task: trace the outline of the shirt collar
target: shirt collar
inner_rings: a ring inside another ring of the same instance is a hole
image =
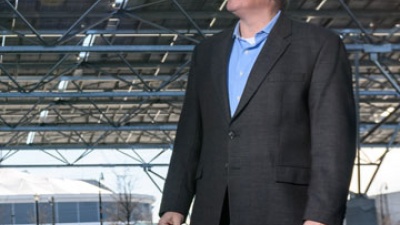
[[[270,33],[277,21],[281,13],[280,9],[278,12],[268,24],[260,31],[257,34],[263,33],[268,34]],[[233,35],[234,38],[240,38],[239,26],[239,22],[237,22],[237,23],[234,30]]]

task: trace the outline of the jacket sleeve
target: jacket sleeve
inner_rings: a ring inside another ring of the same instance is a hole
[[[162,216],[163,213],[171,211],[182,213],[186,218],[195,192],[195,181],[194,181],[197,168],[201,145],[202,134],[201,115],[196,83],[197,76],[196,71],[196,56],[197,52],[196,48],[193,54],[191,66],[189,74],[188,83],[185,98],[179,122],[175,141],[167,177],[165,183],[159,215]]]
[[[307,205],[305,211],[304,219],[316,221],[329,225],[337,225],[342,224],[346,207],[346,203],[353,165],[354,164],[356,136],[356,117],[352,86],[352,74],[351,69],[343,43],[338,36],[331,34],[322,43],[312,75],[309,92],[309,106],[311,129],[311,176],[309,185]]]

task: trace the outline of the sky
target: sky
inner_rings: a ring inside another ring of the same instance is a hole
[[[370,195],[376,195],[384,193],[396,192],[400,191],[400,148],[393,148],[389,152],[384,159],[382,164],[372,184],[368,193]],[[384,148],[369,148],[367,149],[363,149],[362,152],[361,162],[363,163],[371,161],[372,162],[376,161],[382,154],[385,150]],[[362,166],[361,175],[361,189],[364,191],[373,174],[376,167],[374,166]],[[357,193],[358,187],[358,179],[357,172],[353,170],[353,177],[351,185],[350,190]]]
[[[141,167],[124,168],[120,167],[110,168],[99,167],[83,168],[76,168],[71,167],[67,168],[44,168],[34,169],[20,168],[19,170],[43,176],[74,179],[86,179],[99,180],[101,172],[105,178],[101,182],[112,189],[118,191],[118,176],[125,176],[134,182],[134,193],[151,195],[155,197],[156,201],[153,206],[153,220],[158,221],[158,213],[161,197],[161,193],[144,171]],[[377,195],[383,193],[395,192],[400,191],[400,147],[390,151],[386,157],[368,193],[370,195]],[[123,154],[116,154],[115,151],[95,151],[87,157],[83,159],[82,163],[110,163],[115,162],[130,163],[134,163],[135,161]],[[36,152],[32,151],[27,154],[16,155],[10,158],[6,163],[12,164],[19,163],[37,163],[44,159],[49,164],[53,159],[42,152]],[[363,149],[362,154],[362,162],[373,161],[380,157],[384,149],[373,148],[375,149]],[[364,190],[373,172],[374,167],[370,166],[362,166],[361,177],[362,190]],[[146,150],[138,153],[143,161],[148,162],[161,152],[158,150]],[[171,151],[167,150],[153,163],[168,163],[171,155]],[[357,192],[357,174],[355,171],[350,188],[351,192]],[[154,167],[153,170],[159,174],[165,177],[167,172],[167,167]],[[162,189],[163,184],[163,180],[155,176],[151,176]],[[71,160],[79,154],[77,153],[71,153]]]

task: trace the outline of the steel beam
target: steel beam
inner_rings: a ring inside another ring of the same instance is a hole
[[[120,78],[122,79],[131,81],[138,80],[138,76],[128,75],[103,75],[99,76],[94,75],[76,76],[62,76],[57,79],[58,80],[71,81],[90,81],[94,82],[101,81],[120,81],[119,77]],[[166,81],[170,80],[172,75],[156,75],[158,76],[150,75],[142,75],[142,79],[145,81]],[[22,76],[20,75],[16,77],[15,76],[14,80],[19,82],[34,81],[32,82],[38,81],[42,78],[44,77],[40,75],[28,75]],[[8,77],[6,77],[0,76],[0,81],[6,82],[10,82],[12,80]],[[187,75],[183,75],[177,80],[187,80]]]
[[[183,8],[181,4],[176,0],[171,0],[174,4],[185,17],[199,33],[204,39],[205,37],[205,36],[201,29],[198,25],[193,19],[191,15],[187,12],[187,10]]]
[[[131,164],[127,163],[115,164],[67,164],[6,164],[2,163],[4,164],[0,164],[0,168],[72,168],[70,167],[79,168],[84,168],[105,167],[140,167],[144,168],[159,167],[167,167],[170,165],[166,163],[148,163],[150,164],[144,163],[139,163]]]
[[[188,53],[193,51],[194,47],[193,45],[125,45],[112,45],[114,46],[107,45],[99,46],[101,45],[87,46],[69,46],[65,45],[59,46],[5,46],[0,48],[0,53],[16,53],[20,54],[25,53],[60,53],[83,52],[123,52],[146,53],[172,52],[175,53]],[[346,44],[346,48],[349,52],[353,52],[380,53],[386,53],[396,51],[400,51],[400,44]]]
[[[289,9],[286,13],[292,17],[303,18],[307,17],[324,18],[348,18],[348,14],[344,10],[330,9],[322,10],[304,9],[299,10],[295,9]],[[154,12],[148,11],[132,11],[139,17],[146,19],[179,20],[186,19],[185,15],[181,14],[171,10],[172,11],[158,11]],[[58,12],[48,12],[40,14],[32,12],[24,12],[23,16],[27,19],[75,19],[81,16],[83,13],[75,12],[62,13]],[[400,12],[397,10],[380,10],[376,9],[366,10],[363,9],[359,10],[352,10],[357,17],[374,18],[385,17],[383,18],[391,17],[393,18],[400,17]],[[217,11],[187,11],[191,18],[196,20],[209,19],[216,17],[218,19],[227,19],[231,20],[237,18],[232,14],[225,11],[221,12]],[[92,19],[104,18],[110,14],[105,13],[91,13],[85,18]],[[0,15],[0,19],[12,19],[15,17],[14,13],[6,12],[2,12]]]
[[[153,29],[128,30],[124,29],[110,30],[105,30],[93,29],[87,31],[83,34],[76,34],[75,37],[84,37],[89,34],[96,35],[103,35],[106,37],[108,35],[128,37],[133,36],[147,38],[148,36],[152,36],[160,38],[164,37],[169,38],[176,34],[165,30]],[[371,34],[380,36],[389,35],[400,35],[400,33],[398,33],[398,29],[385,29],[381,28],[373,29],[367,29],[366,27],[366,32]],[[330,29],[337,33],[342,34],[362,34],[362,30],[361,32],[360,29],[348,28],[334,28]],[[61,36],[66,30],[37,30],[43,36],[50,36],[52,37],[57,36]],[[194,29],[175,29],[174,31],[182,34],[189,35],[194,35],[198,34],[198,30]],[[207,35],[212,35],[220,32],[224,29],[216,28],[212,28],[208,29],[202,29],[201,32]],[[4,30],[0,30],[0,36],[14,37],[18,37],[14,31]],[[31,30],[18,30],[18,34],[28,37],[30,36],[34,37]]]
[[[74,24],[69,27],[57,41],[59,43],[65,38],[86,18],[89,14],[102,0],[98,0],[95,2],[82,14],[80,16],[74,23]],[[106,15],[106,16],[102,18],[104,18],[109,16],[110,15]]]
[[[289,10],[286,12],[289,16],[301,18],[311,17],[318,18],[349,18],[348,14],[345,10],[337,9],[316,10],[312,9],[309,10],[303,9],[299,10]],[[352,9],[352,12],[356,17],[361,18],[375,18],[382,17],[386,18],[391,17],[396,18],[400,17],[400,12],[397,10],[380,10],[376,9],[366,10]]]
[[[394,91],[360,91],[360,95],[365,96],[389,96],[400,97],[400,94],[393,90]]]
[[[359,21],[357,17],[349,7],[348,4],[345,3],[344,0],[338,0],[347,13],[353,21],[353,22],[357,24],[358,28],[362,31],[364,35],[360,36],[368,43],[372,43],[373,42],[370,34],[366,32],[366,31],[364,27],[360,21]]]
[[[135,97],[183,97],[186,93],[183,91],[168,91],[148,92],[136,91],[128,92],[124,92],[119,92],[31,92],[27,93],[15,92],[4,92],[0,93],[0,98],[35,98],[112,98]],[[387,96],[400,97],[400,94],[395,91],[360,91],[360,96]]]
[[[361,146],[361,148],[387,148],[388,146],[388,144],[386,143],[363,143],[359,146]],[[389,148],[392,149],[400,149],[400,143],[393,143],[393,145]]]
[[[346,44],[346,49],[351,52],[358,51],[356,52],[375,53],[387,53],[395,51],[400,51],[400,44]]]
[[[68,76],[61,76],[56,80],[73,81],[89,81],[93,82],[112,81],[120,81],[121,79],[129,81],[134,81],[139,80],[137,76],[133,75],[123,74],[118,74],[114,75],[110,74],[104,74],[100,75]],[[5,82],[10,82],[13,80],[19,82],[36,82],[43,78],[43,75],[39,75],[36,73],[33,75],[26,74],[24,75],[19,71],[19,76],[11,78],[6,76],[0,76],[0,81]],[[162,74],[157,76],[151,75],[141,75],[142,80],[147,81],[169,81],[172,77],[177,75],[175,74]],[[360,78],[361,80],[370,78],[376,81],[382,82],[386,82],[387,80],[382,74],[360,73]],[[187,82],[188,74],[183,74],[176,80],[180,81],[182,80]],[[392,75],[400,76],[400,72]],[[398,65],[400,67],[400,61]]]
[[[155,53],[162,52],[173,52],[177,53],[184,52],[191,52],[195,46],[189,45],[176,45],[172,46],[168,45],[112,45],[114,46],[107,45],[99,46],[101,45],[87,46],[69,46],[65,45],[59,46],[24,46],[5,46],[0,48],[0,53],[60,53],[83,52],[128,52],[147,53],[151,52]]]
[[[53,66],[56,62],[49,61],[51,62],[5,62],[2,64],[5,69],[12,69],[16,67],[20,68],[39,69],[48,69]],[[158,61],[151,61],[149,62],[135,62],[135,68],[140,69],[138,68],[147,69],[157,67],[163,68],[174,67],[178,67],[183,64],[179,62],[168,62],[162,63]],[[126,64],[118,61],[111,62],[103,61],[97,61],[93,62],[88,63],[86,62],[81,63],[80,68],[88,68],[92,67],[103,68],[119,68],[121,67],[126,68]],[[62,66],[63,68],[75,66],[77,62],[65,62]]]
[[[395,130],[398,126],[398,124],[387,123],[383,123],[383,124],[376,128],[375,130],[383,130],[381,129],[388,130]],[[369,131],[374,128],[375,128],[377,124],[375,123],[361,123],[359,127],[360,127],[360,131]]]
[[[400,93],[400,87],[398,82],[396,78],[386,70],[380,62],[379,63],[378,55],[377,53],[374,53],[370,54],[370,56],[371,59],[384,76],[385,76],[394,89],[396,90],[399,95]]]
[[[99,131],[114,131],[112,132],[119,131],[175,131],[177,127],[177,123],[155,123],[153,124],[134,124],[118,126],[114,126],[107,124],[49,124],[27,125],[14,125],[6,126],[4,125],[0,126],[0,132],[41,132],[64,131],[90,131],[94,132]]]
[[[54,144],[50,145],[42,144],[19,145],[3,146],[0,145],[2,151],[32,151],[43,150],[47,151],[58,150],[72,150],[70,151],[78,150],[76,151],[90,149],[98,151],[102,151],[113,150],[117,149],[120,150],[141,150],[145,151],[150,150],[164,149],[168,149],[173,150],[173,144],[164,143],[147,143],[125,144],[121,144],[115,143],[105,144],[89,145],[75,144],[61,143],[59,144]],[[363,148],[385,148],[389,145],[386,143],[365,143],[360,145]],[[393,143],[392,148],[400,148],[400,143]]]
[[[86,99],[82,99],[74,100],[76,99],[60,100],[56,100],[46,99],[37,103],[37,105],[42,106],[48,105],[52,107],[73,105],[77,105],[81,106],[90,105],[94,102],[99,105],[126,105],[131,106],[137,104],[143,104],[143,102],[143,100],[138,100],[132,99],[128,100],[118,99],[105,100],[101,99],[93,99],[90,101]],[[362,97],[359,102],[365,103],[363,102],[374,103],[384,103],[391,104],[395,103],[398,104],[400,100],[395,97],[389,98],[377,98],[377,95],[369,95],[370,98]],[[12,100],[0,101],[0,106],[4,107],[5,106],[32,106],[32,101],[27,100],[22,98],[21,100],[13,98]],[[156,107],[157,104],[183,104],[182,98],[178,98],[173,100],[169,99],[166,101],[161,100],[163,99],[158,99],[150,100],[144,104],[152,104]],[[383,95],[378,97],[387,97]]]
[[[106,124],[99,124],[38,124],[24,125],[10,124],[10,126],[4,125],[0,126],[0,132],[41,132],[64,131],[122,131],[175,131],[177,127],[177,123],[137,123],[118,126],[114,126]],[[360,123],[360,130],[368,130],[373,128],[377,124],[373,123]],[[399,124],[382,124],[378,129],[395,129]]]
[[[132,99],[128,100],[118,99],[107,100],[99,99],[88,101],[90,100],[85,99],[81,99],[77,100],[42,100],[36,104],[40,106],[49,105],[50,107],[78,105],[82,106],[83,105],[87,105],[92,106],[93,102],[100,105],[127,105],[131,107],[136,104],[154,104],[152,108],[157,108],[157,104],[181,104],[184,102],[178,99],[163,101],[156,99],[147,101],[144,103],[143,100],[136,100]],[[24,99],[21,100],[17,99],[12,99],[14,100],[0,101],[0,106],[4,107],[5,106],[32,106],[32,101]],[[376,99],[372,99],[371,101],[376,101]],[[5,107],[4,110],[8,110]],[[389,102],[393,102],[393,100]]]
[[[47,45],[46,41],[40,36],[40,34],[25,17],[25,16],[20,13],[17,9],[17,8],[13,6],[9,0],[2,1],[5,2],[13,12],[12,14],[13,16],[16,15],[25,25],[29,27],[29,28],[36,36],[43,45]]]
[[[119,97],[123,98],[124,97],[183,97],[185,93],[184,91],[166,91],[152,92],[134,91],[130,92],[126,91],[127,92],[32,92],[28,93],[12,92],[4,92],[0,93],[0,98],[41,98],[108,98]]]
[[[89,149],[100,150],[112,150],[116,149],[121,150],[143,150],[166,149],[171,149],[173,145],[166,143],[146,143],[124,144],[118,144],[118,143],[90,145],[76,144],[62,143],[57,144],[38,144],[20,145],[0,146],[1,150],[27,150],[31,151],[36,150],[81,150]]]
[[[27,61],[23,62],[19,61],[17,62],[3,62],[2,66],[8,70],[16,69],[18,66],[18,69],[24,69],[28,68],[29,70],[34,69],[42,69],[46,70],[46,71],[56,63],[56,61],[38,62]],[[143,62],[134,62],[134,69],[152,69],[160,67],[161,68],[175,68],[179,67],[184,63],[178,61],[174,62],[170,62],[160,63],[159,61]],[[118,61],[111,62],[101,61],[96,61],[88,63],[82,63],[79,68],[83,68],[83,69],[95,67],[98,68],[127,68],[126,64]],[[396,60],[388,59],[382,59],[381,62],[388,66],[393,66],[400,67],[400,62]],[[361,67],[376,67],[374,63],[369,60],[363,60],[359,62]],[[76,65],[76,62],[66,62],[59,67],[66,68]],[[24,74],[24,71],[19,71],[19,75],[24,76],[30,74]],[[4,77],[0,77],[2,79],[7,79]],[[19,79],[16,76],[15,79]],[[145,74],[141,76],[146,76]]]

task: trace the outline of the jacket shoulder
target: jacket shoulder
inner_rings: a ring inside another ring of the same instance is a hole
[[[290,20],[292,21],[292,34],[293,38],[298,39],[307,39],[311,41],[323,42],[328,41],[336,41],[340,39],[339,35],[334,32],[333,31],[323,27],[312,24],[294,20]]]

